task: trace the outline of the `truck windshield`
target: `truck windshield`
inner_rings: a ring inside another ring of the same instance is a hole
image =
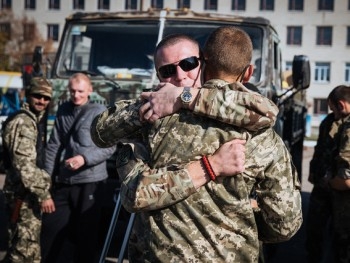
[[[109,21],[70,24],[65,34],[61,51],[56,72],[59,77],[68,77],[73,73],[79,71],[84,71],[90,73],[92,77],[99,75],[104,75],[110,78],[128,80],[151,81],[154,75],[153,53],[158,40],[159,28],[159,20],[107,20]],[[178,20],[165,20],[163,36],[175,33],[182,33],[190,35],[199,42],[202,47],[211,31],[224,23],[190,21]],[[260,80],[263,30],[256,26],[243,26],[237,25],[247,32],[252,39],[254,50],[252,64],[255,64],[255,72],[250,82],[255,83]]]

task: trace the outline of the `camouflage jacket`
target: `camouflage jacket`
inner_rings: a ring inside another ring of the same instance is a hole
[[[338,121],[334,122],[334,123],[330,132],[330,136],[334,138],[335,148],[333,152],[333,158],[334,162],[332,176],[338,176],[344,179],[350,179],[350,121],[350,115],[344,118],[343,118]]]
[[[44,112],[41,115],[37,116],[29,110],[28,104],[24,104],[21,110],[27,111],[18,114],[10,121],[7,124],[3,132],[3,143],[7,147],[10,157],[12,167],[6,171],[6,178],[4,187],[4,191],[16,195],[21,195],[25,192],[30,193],[37,197],[39,202],[51,198],[49,191],[51,184],[51,178],[42,168],[37,167],[36,160],[37,156],[36,147],[38,130],[37,132],[37,124],[43,116]]]
[[[210,110],[232,117],[233,121],[239,119],[241,123],[254,128],[258,132],[249,132],[245,129],[227,125],[219,121],[198,116],[186,111],[166,117],[156,122],[150,130],[143,132],[152,153],[152,157],[149,163],[137,162],[131,167],[128,175],[124,178],[121,193],[124,206],[130,211],[141,212],[137,215],[133,234],[130,241],[130,256],[133,261],[166,262],[190,261],[212,262],[256,262],[258,257],[258,232],[255,221],[258,221],[260,239],[273,242],[289,239],[301,226],[301,201],[297,177],[289,155],[281,139],[269,128],[274,122],[259,124],[254,115],[267,116],[257,109],[260,101],[253,98],[259,95],[254,94],[250,99],[247,91],[244,102],[236,113],[246,118],[236,117],[224,103],[214,104],[215,96],[211,97],[211,101],[208,106],[217,105]],[[234,138],[248,139],[246,169],[245,173],[229,178],[220,178],[196,190],[186,170],[186,163],[198,159],[204,154],[211,154],[223,143]],[[255,215],[250,205],[249,194],[254,186],[259,196],[260,211]],[[203,88],[212,91],[210,87],[224,87],[222,81],[217,80],[209,83]],[[238,84],[228,87],[234,90],[242,87]],[[145,253],[143,259],[137,258],[141,251]],[[222,97],[229,97],[229,92]]]
[[[278,109],[274,103],[267,98],[257,93],[250,91],[242,85],[238,83],[234,84],[218,85],[209,82],[201,88],[193,113],[196,115],[201,115],[232,125],[245,128],[251,131],[256,131],[260,129],[273,126],[276,120]],[[131,138],[137,136],[138,130],[145,127],[145,124],[141,123],[139,119],[139,109],[143,101],[133,100],[123,100],[115,103],[115,106],[110,108],[98,116],[92,123],[91,134],[93,140],[95,144],[103,148],[112,146],[122,139],[127,138]]]

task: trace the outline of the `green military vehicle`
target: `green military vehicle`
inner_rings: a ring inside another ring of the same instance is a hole
[[[306,90],[309,86],[310,78],[310,69],[308,57],[301,55],[295,55],[293,63],[293,71],[289,88],[282,87],[283,77],[282,71],[280,41],[277,33],[268,20],[260,17],[242,17],[212,13],[197,13],[190,10],[150,10],[146,11],[81,13],[76,13],[66,18],[66,23],[55,59],[52,64],[40,69],[54,84],[54,103],[50,109],[48,125],[52,125],[58,104],[70,98],[66,88],[69,77],[76,72],[84,72],[90,75],[94,88],[92,100],[109,106],[118,100],[136,98],[144,90],[149,90],[156,86],[158,82],[154,68],[153,57],[153,52],[157,43],[166,35],[174,33],[183,33],[192,36],[203,46],[208,36],[212,30],[219,26],[228,25],[238,26],[248,33],[251,38],[254,50],[252,62],[255,66],[254,74],[250,80],[259,90],[263,94],[275,102],[281,108],[276,125],[276,130],[281,136],[291,152],[294,162],[301,178],[303,145],[307,109],[306,100]],[[116,186],[117,178],[112,159],[109,163],[111,190]],[[113,201],[113,190],[108,198]],[[33,60],[36,66],[42,62]]]

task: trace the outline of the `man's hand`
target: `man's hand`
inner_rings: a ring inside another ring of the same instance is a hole
[[[74,171],[77,170],[85,164],[85,160],[83,156],[79,155],[77,155],[73,157],[65,160],[65,166],[69,169]]]
[[[350,190],[350,179],[345,179],[338,177],[340,176],[336,176],[328,181],[331,187],[332,188],[339,191],[346,191]]]
[[[50,213],[55,212],[55,206],[53,200],[53,199],[49,198],[51,199],[44,200],[41,204],[41,211],[44,213]]]
[[[210,163],[214,171],[217,176],[232,176],[242,172],[245,170],[245,146],[246,140],[235,139],[222,145],[213,155],[208,157]]]
[[[156,91],[152,92],[141,92],[141,99],[147,101],[140,109],[140,121],[147,121],[153,123],[158,119],[172,114],[180,110],[182,106],[182,102],[178,99],[184,88],[177,87],[172,84],[168,83],[160,83],[158,86]]]

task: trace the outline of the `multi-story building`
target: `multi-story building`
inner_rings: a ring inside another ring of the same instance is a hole
[[[72,13],[81,11],[86,12],[100,11],[102,12],[132,10],[146,10],[150,8],[189,8],[198,12],[212,12],[248,16],[261,16],[269,19],[278,32],[281,39],[284,65],[286,70],[291,68],[294,55],[304,54],[309,56],[311,64],[311,85],[308,91],[309,113],[311,117],[312,134],[316,134],[319,123],[329,110],[326,99],[329,93],[335,86],[343,84],[350,86],[350,0],[235,0],[98,0],[0,0],[0,9],[10,8],[17,17],[26,16],[29,20],[34,19],[42,35],[48,39],[54,40],[56,48],[64,27],[65,17]],[[8,26],[0,23],[0,30],[8,28]]]

